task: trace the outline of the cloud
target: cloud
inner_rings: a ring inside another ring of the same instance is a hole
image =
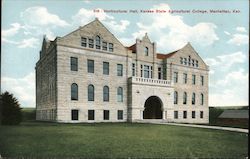
[[[6,91],[8,91],[14,95],[19,101],[21,105],[21,107],[35,107],[35,74],[36,73],[32,72],[21,78],[2,77],[2,88],[3,92]]]
[[[18,47],[21,48],[26,48],[30,47],[33,48],[37,46],[39,44],[39,40],[35,38],[30,38],[28,39],[23,39],[20,43],[19,41]]]
[[[73,22],[75,24],[84,25],[88,22],[92,21],[95,18],[97,18],[102,21],[105,20],[111,20],[115,18],[112,16],[110,16],[103,11],[103,9],[99,8],[95,9],[101,11],[99,12],[94,12],[93,10],[89,10],[84,8],[81,8],[77,13],[76,15],[72,16]]]
[[[241,45],[248,44],[249,37],[247,36],[249,35],[241,34],[233,34],[233,37],[226,43],[233,44],[239,46]]]
[[[97,18],[104,23],[107,27],[113,31],[118,32],[116,33],[123,32],[124,32],[130,24],[131,23],[127,20],[124,20],[116,21],[114,17],[109,15],[108,14],[104,12],[104,10],[100,8],[98,8],[94,9],[100,11],[98,12],[94,12],[93,10],[89,10],[84,8],[81,8],[73,17],[72,15],[73,24],[76,25],[84,25],[89,22],[93,20],[95,18]]]
[[[85,0],[84,3],[89,4],[92,2],[89,0]]]
[[[232,34],[226,31],[223,32],[227,35],[231,35]]]
[[[244,27],[236,27],[236,29],[235,30],[239,32],[247,32],[246,28]]]
[[[247,105],[248,103],[248,77],[249,77],[248,73],[244,73],[244,71],[243,69],[239,69],[238,71],[229,72],[223,79],[217,81],[213,87],[217,89],[216,90],[214,93],[212,91],[209,98],[209,105],[212,106],[230,106],[243,105]]]
[[[19,47],[17,48],[34,48],[39,44],[39,40],[36,38],[31,37],[31,38],[20,40],[22,41],[16,41],[4,39],[2,39],[2,43],[3,42],[16,45]]]
[[[10,37],[16,35],[18,32],[22,27],[19,23],[12,23],[11,25],[12,27],[8,29],[4,30],[2,30],[2,37],[7,38],[5,37]]]
[[[23,12],[21,13],[21,17],[26,25],[31,26],[57,26],[64,27],[69,25],[67,22],[61,19],[60,19],[58,15],[54,14],[48,12],[47,8],[41,6],[37,6],[35,7],[31,7],[27,9]]]
[[[158,48],[163,51],[172,51],[178,49],[183,46],[188,42],[196,43],[202,46],[207,46],[212,44],[219,39],[214,30],[218,27],[212,23],[206,23],[204,22],[198,23],[192,26],[185,23],[182,16],[175,15],[168,13],[160,14],[158,13],[152,14],[148,15],[147,14],[147,18],[142,17],[141,21],[137,23],[138,31],[132,34],[133,37],[130,39],[141,38],[147,32],[151,38],[157,41]],[[163,4],[156,5],[151,8],[153,10],[157,9],[168,10],[170,9],[169,5],[162,3]]]
[[[219,55],[214,58],[208,58],[204,59],[207,64],[211,67],[215,69],[215,70],[218,69],[221,71],[225,71],[230,69],[231,67],[232,66],[238,63],[243,63],[245,62],[247,57],[245,56],[247,55],[243,54],[240,50],[239,52],[235,52],[230,54],[227,54]]]
[[[107,26],[113,30],[120,32],[124,32],[128,26],[129,26],[130,22],[126,20],[120,20],[120,22],[112,21],[107,22],[107,21],[104,22]]]

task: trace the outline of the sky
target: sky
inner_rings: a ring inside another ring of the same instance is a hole
[[[125,46],[129,46],[134,43],[136,38],[141,38],[146,32],[151,40],[157,43],[157,51],[160,53],[168,53],[181,48],[189,41],[209,67],[209,106],[235,106],[248,105],[249,53],[249,4],[248,0],[229,0],[231,1],[219,0],[215,1],[209,0],[183,0],[179,1],[157,0],[95,0],[93,1],[85,0],[2,0],[2,29],[1,44],[2,48],[1,75],[1,92],[8,91],[13,94],[19,101],[22,107],[35,107],[35,67],[36,63],[39,59],[39,54],[44,34],[48,39],[52,40],[56,37],[61,37],[92,21],[97,17]],[[105,10],[113,10],[117,12],[105,12]],[[210,12],[211,10],[222,11],[214,13]],[[162,11],[161,13],[156,13],[156,9]],[[149,10],[155,13],[144,13]],[[128,11],[126,13],[116,11]]]

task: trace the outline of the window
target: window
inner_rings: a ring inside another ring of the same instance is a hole
[[[108,75],[109,75],[109,63],[107,62],[103,62],[103,74]]]
[[[109,51],[112,52],[113,52],[113,43],[109,43]]]
[[[158,79],[162,79],[162,68],[160,67],[158,67]]]
[[[145,56],[148,56],[148,47],[145,47],[144,50]]]
[[[153,67],[151,65],[150,70],[150,78],[153,78]]]
[[[174,72],[174,83],[177,83],[178,81],[178,72]]]
[[[202,110],[201,112],[200,110],[200,118],[203,118],[203,114],[204,115]]]
[[[88,73],[94,73],[94,60],[89,60],[87,61],[88,67]]]
[[[88,101],[94,101],[94,87],[91,83],[89,86],[88,84]]]
[[[201,84],[203,87],[204,83],[204,76],[200,76],[201,80]]]
[[[144,78],[149,78],[149,66],[148,65],[144,65]]]
[[[107,42],[102,42],[102,50],[107,51]]]
[[[108,86],[104,86],[103,89],[103,101],[109,101],[109,87]]]
[[[89,48],[94,48],[94,40],[89,38],[88,40],[89,42]]]
[[[195,111],[192,111],[192,118],[195,118]]]
[[[135,70],[136,72],[135,67],[135,63],[132,63],[132,76],[135,76]]]
[[[123,65],[121,64],[117,64],[117,76],[123,76]]]
[[[78,85],[75,83],[74,82],[71,86],[71,100],[78,100]]]
[[[117,101],[119,102],[123,102],[123,88],[122,87],[118,87],[117,90]]]
[[[184,65],[187,65],[187,58],[184,58]]]
[[[143,77],[143,65],[141,65],[141,77]]]
[[[178,111],[174,111],[174,118],[177,119],[178,119]]]
[[[88,110],[88,120],[95,120],[95,111],[93,110]]]
[[[196,60],[192,59],[192,64],[193,68],[195,65],[195,61]]]
[[[182,57],[180,57],[180,64],[183,64],[184,62]]]
[[[188,60],[188,64],[190,67],[191,63],[191,56],[189,56]]]
[[[174,104],[178,104],[178,92],[176,90],[174,93]]]
[[[187,93],[185,91],[183,94],[183,104],[187,104]]]
[[[104,110],[103,112],[103,116],[104,118],[102,119],[106,120],[109,120],[109,110]]]
[[[186,84],[187,84],[187,73],[183,73],[183,83]]]
[[[78,120],[78,110],[71,110],[71,120]]]
[[[187,111],[183,111],[183,118],[186,119],[187,117]]]
[[[70,57],[70,59],[71,71],[78,71],[78,58],[74,57]]]
[[[196,81],[196,75],[192,75],[192,84],[195,85]]]
[[[101,49],[101,40],[100,36],[96,36],[96,49]]]
[[[87,47],[87,38],[81,37],[81,46],[86,47]]]
[[[193,93],[192,96],[192,105],[195,105],[195,93]]]
[[[196,67],[198,67],[198,60],[196,60]]]
[[[118,117],[117,115],[118,120],[123,120],[123,110],[118,110]]]
[[[201,92],[201,105],[205,104],[204,103],[204,96]]]

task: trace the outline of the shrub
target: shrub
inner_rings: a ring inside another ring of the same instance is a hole
[[[22,117],[20,105],[18,101],[13,95],[6,91],[7,92],[2,93],[1,96],[1,112],[2,110],[1,124],[6,125],[15,125],[19,124],[22,120]]]

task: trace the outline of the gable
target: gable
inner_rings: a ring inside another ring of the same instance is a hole
[[[93,39],[95,42],[95,40],[98,35],[101,39],[101,45],[103,41],[104,42],[105,42],[113,44],[113,49],[114,49],[113,53],[116,54],[125,54],[126,56],[126,52],[127,50],[122,44],[108,29],[96,18],[95,20],[89,23],[82,27],[80,27],[76,30],[58,39],[58,43],[64,45],[86,49],[91,49],[91,48],[81,46],[81,37],[89,39]],[[92,49],[93,50],[98,51],[97,49]],[[102,49],[98,50],[101,51]]]
[[[174,64],[181,65],[181,60],[182,58],[184,63],[185,59],[187,60],[187,64],[189,63],[189,59],[190,59],[191,67],[193,62],[193,60],[195,65],[197,60],[198,62],[198,68],[204,69],[208,70],[208,66],[194,49],[191,45],[190,43],[189,43],[184,46],[184,47],[179,50],[175,51],[175,52],[171,57],[173,65]]]

